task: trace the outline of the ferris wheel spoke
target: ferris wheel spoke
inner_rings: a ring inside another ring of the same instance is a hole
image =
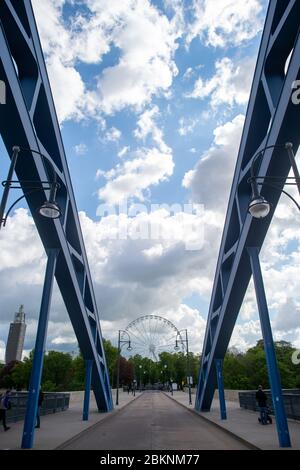
[[[144,342],[148,341],[147,340],[146,336],[143,334],[143,330],[142,332],[141,329],[136,326],[138,325],[134,325],[134,328],[137,334],[137,337],[141,339],[142,336]]]
[[[149,332],[149,328],[147,331],[146,326],[144,323],[145,322],[142,322],[142,326],[145,332],[148,343],[150,343]]]
[[[154,338],[156,338],[157,334],[158,327],[160,322],[158,321],[157,320],[154,324],[154,335],[153,333]]]
[[[141,339],[142,338],[131,331],[131,333],[129,334],[133,335],[136,339],[132,341],[132,344],[136,344],[135,343],[144,345],[146,343]]]
[[[140,326],[139,330],[141,334],[142,334],[144,338],[146,343],[148,342],[148,335],[145,327],[144,322],[140,322],[140,323],[139,327]]]
[[[175,346],[176,338],[175,340],[175,335],[171,335],[173,336],[169,336],[166,338],[167,337],[160,338],[160,340],[159,345],[163,343],[164,344],[168,343],[169,344],[173,343],[173,347]]]

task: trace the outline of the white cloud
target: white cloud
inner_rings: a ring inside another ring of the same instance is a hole
[[[66,21],[63,16],[63,7],[68,0],[42,0],[34,0],[33,5],[47,62],[50,80],[60,121],[69,119],[100,118],[102,113],[111,114],[128,106],[139,110],[156,95],[167,93],[174,77],[178,73],[174,58],[177,47],[176,39],[181,35],[180,19],[178,13],[174,11],[171,20],[147,0],[125,0],[121,2],[113,2],[106,0],[89,0],[77,3],[85,8],[87,14],[78,13]],[[103,69],[103,73],[94,75],[95,86],[87,89],[77,67],[79,63],[98,64],[102,61],[102,56],[112,50],[112,46],[121,51],[117,64]]]
[[[262,6],[260,0],[249,0],[246,2],[243,0],[192,0],[193,21],[188,28],[187,41],[188,45],[195,37],[200,37],[201,41],[210,46],[217,47],[237,46],[255,37],[262,28],[263,23],[262,14]]]
[[[121,158],[123,158],[130,150],[130,146],[124,146],[118,153],[118,157]]]
[[[136,151],[132,159],[116,166],[113,171],[104,174],[109,180],[103,188],[98,190],[99,199],[109,204],[117,204],[128,198],[135,197],[144,201],[144,190],[153,185],[156,185],[166,180],[172,175],[174,165],[171,151],[168,147],[167,151],[163,152],[154,147],[152,148],[144,148]]]
[[[183,232],[180,239],[173,236],[181,233],[183,213],[172,215],[162,210],[151,213],[142,213],[133,218],[123,214],[105,217],[98,222],[91,221],[84,213],[80,213],[80,217],[95,287],[104,320],[125,318],[134,319],[142,314],[150,314],[156,311],[164,311],[177,308],[185,297],[196,291],[204,296],[209,295],[211,284],[210,280],[214,267],[214,260],[211,256],[211,251],[215,252],[218,247],[218,240],[211,236],[219,225],[219,221],[212,217],[193,217],[201,226],[205,225],[203,249],[192,253],[185,249],[185,242],[192,234]],[[142,232],[144,226],[155,227],[156,238],[137,238],[133,236]],[[130,236],[125,239],[118,239],[115,235],[120,225],[126,226]],[[122,306],[126,305],[125,311]]]
[[[218,127],[214,131],[214,141],[211,146],[200,158],[194,169],[189,171],[185,174],[182,182],[183,186],[190,190],[192,199],[195,202],[203,203],[206,209],[212,209],[224,214],[226,207],[230,188],[233,176],[233,171],[237,156],[244,120],[244,116],[238,115],[232,120]]]
[[[21,268],[32,265],[33,268],[38,268],[39,273],[43,264],[44,256],[44,251],[41,243],[39,240],[33,220],[28,214],[27,210],[23,209],[16,209],[14,217],[8,217],[6,226],[0,233],[0,250],[1,254],[0,273],[9,270]],[[40,281],[40,275],[33,270],[31,275],[27,274],[26,278],[24,278],[24,283],[35,283]]]
[[[196,125],[198,124],[199,120],[197,119],[190,118],[186,118],[182,117],[179,121],[179,125],[178,132],[180,136],[185,136],[188,134],[193,133]]]
[[[210,105],[215,108],[223,104],[231,106],[244,104],[248,102],[254,70],[255,62],[254,58],[248,58],[241,60],[236,64],[230,59],[226,57],[216,61],[215,65],[216,73],[212,78],[205,81],[201,77],[196,80],[193,91],[184,95],[188,98],[203,99],[210,98]]]
[[[105,177],[106,172],[100,169],[97,169],[95,177],[96,180],[100,179],[101,177]]]
[[[134,132],[134,135],[136,138],[145,142],[145,141],[148,136],[152,137],[153,141],[157,144],[161,151],[167,151],[168,149],[163,139],[163,133],[161,128],[157,125],[155,121],[160,115],[158,106],[153,106],[153,107],[144,111],[139,117],[137,123],[137,127]]]
[[[51,344],[55,345],[59,345],[76,344],[77,342],[77,340],[74,334],[74,337],[62,336],[58,336],[51,341]]]
[[[59,57],[53,55],[47,59],[47,68],[49,75],[57,113],[60,122],[70,119],[81,120],[84,116],[85,85],[78,71],[74,67],[64,64]]]
[[[87,145],[85,143],[82,143],[78,144],[74,146],[74,150],[77,155],[85,155],[87,153],[88,149]]]
[[[132,320],[144,314],[158,313],[168,318],[181,328],[187,327],[191,336],[192,351],[201,351],[205,324],[205,315],[185,304],[184,299],[193,294],[199,295],[202,301],[209,301],[223,220],[213,206],[213,211],[206,211],[197,222],[204,227],[204,245],[202,250],[190,252],[185,249],[185,241],[189,234],[183,232],[181,240],[171,235],[180,233],[181,214],[169,214],[162,210],[152,214],[142,213],[133,218],[122,214],[103,218],[99,221],[93,221],[85,213],[79,213],[98,305],[101,315],[103,335],[114,340],[117,329],[125,326]],[[1,232],[0,249],[8,255],[0,273],[2,295],[0,301],[1,316],[0,329],[0,356],[3,352],[9,325],[15,311],[20,303],[25,303],[28,323],[25,350],[33,348],[45,268],[45,257],[31,218],[24,209],[19,209],[10,217],[6,228]],[[261,255],[268,300],[273,320],[274,337],[300,344],[299,323],[298,319],[300,300],[298,285],[299,272],[299,245],[300,235],[287,230],[286,221],[274,219],[269,235]],[[59,295],[55,286],[48,332],[48,348],[58,348],[70,350],[76,342],[72,328]],[[253,345],[262,336],[253,291],[248,291],[238,324],[234,331],[231,344],[243,350]],[[158,237],[154,239],[119,239],[112,237],[120,221],[128,226],[131,234],[138,233],[140,224],[150,222],[156,224]],[[297,248],[292,251],[277,243],[282,235],[288,244],[290,240],[297,241]],[[285,254],[284,263],[278,264],[278,256],[273,257],[273,253]],[[297,227],[297,221],[295,217],[288,222]],[[24,250],[25,245],[29,250]]]
[[[257,340],[261,339],[262,336],[260,322],[259,320],[251,320],[242,324],[238,323],[235,325],[232,336],[230,342],[230,347],[235,347],[239,350],[244,351],[248,349],[256,344]]]
[[[4,342],[0,340],[0,361],[5,361],[5,352],[6,346]]]
[[[120,139],[122,134],[120,130],[114,127],[110,127],[112,128],[108,129],[105,135],[105,141],[112,142],[116,142]]]
[[[150,109],[143,112],[139,117],[134,134],[137,139],[145,141],[147,137],[151,138],[152,142],[155,146],[139,148],[131,154],[131,158],[118,164],[112,169],[106,172],[98,172],[98,176],[104,176],[107,180],[106,185],[98,190],[98,195],[100,200],[110,204],[117,204],[129,198],[134,197],[144,201],[146,190],[153,185],[156,185],[167,180],[172,175],[174,166],[172,152],[171,148],[166,145],[163,138],[163,131],[158,126],[154,119],[159,117],[159,110],[156,105]]]
[[[283,331],[287,331],[294,330],[300,328],[300,319],[299,321],[300,313],[300,303],[296,302],[293,298],[288,297],[286,301],[279,306],[278,311],[275,320],[275,326],[278,330]]]
[[[187,80],[191,78],[192,77],[194,73],[194,69],[192,67],[188,67],[185,71],[182,77],[183,80]]]

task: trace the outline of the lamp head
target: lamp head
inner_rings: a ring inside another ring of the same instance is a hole
[[[258,196],[253,196],[249,204],[248,209],[249,213],[255,218],[259,219],[261,218],[265,218],[269,213],[271,208],[271,204],[263,197],[260,195]]]
[[[61,215],[61,210],[57,203],[56,202],[52,202],[46,201],[45,202],[39,209],[39,214],[46,218],[52,219],[56,219],[60,217]]]

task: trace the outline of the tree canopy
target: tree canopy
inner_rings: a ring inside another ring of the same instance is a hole
[[[136,354],[128,359],[120,356],[120,386],[129,386],[135,379],[138,386],[173,381],[181,387],[187,384],[187,359],[186,354],[179,352],[169,353],[164,351],[160,356],[160,360],[155,362],[148,358]],[[269,388],[268,376],[263,341],[259,340],[256,345],[245,352],[240,352],[235,348],[229,349],[225,357],[223,370],[225,388],[239,390],[256,389],[259,383],[265,388]],[[81,354],[75,358],[66,352],[50,351],[45,355],[42,382],[42,388],[46,391],[67,391],[84,389],[85,363]],[[292,355],[295,349],[290,343],[283,341],[275,342],[276,354],[283,388],[300,388],[300,365],[293,364]],[[15,388],[19,390],[28,389],[34,351],[21,362],[14,362],[2,367],[0,371],[0,388]],[[104,340],[104,346],[109,374],[112,387],[116,387],[118,349],[108,340]],[[189,356],[189,368],[194,386],[197,382],[201,358],[191,352]]]

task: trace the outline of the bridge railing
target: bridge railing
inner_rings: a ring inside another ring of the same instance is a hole
[[[70,397],[70,393],[58,392],[45,392],[44,395],[44,400],[40,410],[40,414],[43,415],[50,414],[67,410],[69,407]],[[28,392],[16,392],[11,394],[11,409],[7,411],[7,422],[16,422],[24,419],[26,411],[26,407],[28,395]]]
[[[284,405],[287,417],[291,419],[300,420],[300,389],[291,389],[287,390],[283,390],[283,397]],[[255,411],[259,411],[255,396],[257,391],[246,391],[244,392],[239,392],[239,397],[240,407],[246,409]],[[274,414],[273,404],[271,395],[270,391],[265,391],[268,398],[268,406],[272,414]]]

